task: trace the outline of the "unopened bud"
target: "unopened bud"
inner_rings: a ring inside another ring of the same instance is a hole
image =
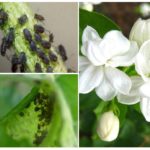
[[[118,135],[119,131],[119,120],[117,116],[116,117],[112,111],[108,111],[110,112],[106,112],[103,114],[102,115],[98,122],[97,131],[98,134],[101,139],[101,140],[106,141],[112,141],[116,139]]]

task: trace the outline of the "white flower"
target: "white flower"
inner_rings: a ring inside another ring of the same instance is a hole
[[[136,76],[132,76],[134,77],[131,77],[132,83],[132,87],[129,94],[128,95],[118,94],[117,98],[120,103],[130,105],[135,104],[139,102],[140,102],[140,105],[141,111],[146,120],[146,121],[150,122],[150,81],[144,82],[144,80],[140,77]]]
[[[93,5],[96,5],[102,3],[100,2],[80,2],[79,4],[80,8],[84,9],[88,11],[93,11]]]
[[[143,16],[147,16],[150,15],[150,5],[148,3],[144,3],[140,5],[140,11]]]
[[[134,24],[130,32],[129,39],[133,41],[136,41],[139,47],[146,41],[150,39],[150,19],[147,19],[147,20],[139,18]]]
[[[96,30],[89,26],[87,26],[84,31],[83,33],[82,40],[82,44],[81,51],[84,56],[80,56],[80,67],[79,88],[79,92],[82,93],[87,93],[93,90],[94,89],[96,89],[96,94],[101,98],[104,100],[111,100],[117,93],[121,93],[126,94],[130,91],[131,85],[131,81],[129,77],[123,72],[116,68],[116,67],[123,66],[127,66],[131,65],[134,61],[135,55],[137,54],[138,50],[137,44],[135,42],[131,42],[126,38],[123,35],[120,31],[114,30],[110,31],[102,38],[101,39],[96,31]]]
[[[116,117],[112,111],[108,111],[110,112],[106,112],[103,114],[102,115],[98,122],[97,128],[97,132],[99,136],[102,139],[100,140],[107,141],[112,141],[116,139],[118,135],[119,131],[119,120],[117,116]]]
[[[144,81],[148,81],[150,76],[150,40],[149,40],[145,42],[144,43],[140,48],[139,52],[136,57],[135,66],[136,70],[139,75],[141,75],[144,80]]]

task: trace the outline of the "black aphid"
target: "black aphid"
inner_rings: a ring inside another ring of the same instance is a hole
[[[58,47],[58,51],[61,56],[64,62],[65,61],[68,59],[67,56],[66,51],[63,45],[59,45]]]
[[[32,40],[30,43],[30,48],[32,51],[36,51],[37,49],[36,43]]]
[[[52,43],[54,42],[54,36],[52,32],[50,35],[49,33],[49,42]]]
[[[37,33],[43,33],[45,30],[43,26],[36,24],[34,26],[34,31]]]
[[[31,32],[27,29],[25,28],[23,31],[24,36],[27,41],[30,42],[32,41],[32,37]]]
[[[40,21],[44,21],[45,19],[42,15],[35,13],[34,17],[35,19]]]
[[[43,40],[42,40],[41,44],[43,48],[48,49],[51,47],[51,43],[49,41]]]
[[[42,72],[42,69],[40,64],[38,63],[36,63],[35,66],[35,72],[39,73]]]
[[[19,53],[18,62],[20,64],[25,64],[27,59],[26,56],[25,52],[21,52]]]
[[[25,115],[23,114],[25,113],[21,112],[18,114],[22,117]]]
[[[23,25],[27,22],[28,18],[26,14],[23,15],[19,18],[18,19],[19,24],[22,25]]]
[[[53,52],[49,52],[49,55],[50,61],[55,62],[56,62],[58,58],[57,57]]]
[[[41,50],[42,49],[37,48],[37,52],[36,50],[38,56],[40,57],[45,64],[49,64],[49,60],[45,53]]]
[[[12,46],[15,36],[14,32],[14,28],[10,27],[12,28],[9,28],[9,31],[7,35],[6,36],[6,47],[9,48]]]
[[[8,19],[8,14],[2,9],[0,9],[0,26],[3,26],[6,22]]]
[[[18,57],[15,53],[12,57],[12,58],[11,62],[12,66],[11,68],[12,72],[16,72],[18,68]]]
[[[53,68],[50,66],[47,67],[47,72],[50,73],[54,72],[53,71]]]
[[[42,41],[42,38],[40,34],[35,33],[34,36],[35,41],[40,42]]]
[[[5,56],[7,48],[6,43],[6,39],[7,38],[3,37],[1,45],[0,50],[2,56]]]

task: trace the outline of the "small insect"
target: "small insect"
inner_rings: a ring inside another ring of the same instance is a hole
[[[41,109],[39,107],[34,107],[36,108],[33,110],[38,111]]]
[[[2,45],[1,43],[0,51],[2,56],[5,56],[7,48],[6,44],[6,40],[5,36],[2,40]]]
[[[36,24],[35,23],[34,28],[35,33],[43,33],[45,30],[43,26]]]
[[[57,61],[57,57],[53,52],[49,52],[49,57],[51,61],[56,62]]]
[[[32,41],[32,36],[30,31],[29,31],[26,27],[23,31],[24,36],[27,41],[30,42]]]
[[[23,114],[25,113],[21,112],[18,114],[22,117],[25,115]]]
[[[54,36],[52,32],[50,35],[49,33],[49,42],[52,43],[54,42]]]
[[[40,73],[38,72],[42,72],[42,69],[40,64],[38,63],[36,63],[35,66],[35,72]]]
[[[63,45],[59,45],[58,47],[58,51],[61,56],[64,62],[65,61],[68,59],[67,56],[66,51]]]
[[[8,19],[8,14],[2,9],[0,9],[0,26],[3,26],[6,22]]]
[[[45,19],[42,15],[35,13],[34,17],[35,19],[40,21],[44,21]]]
[[[16,72],[18,68],[18,57],[15,53],[12,57],[12,58],[11,62],[12,66],[11,68],[12,72]]]
[[[7,35],[6,36],[6,47],[9,48],[12,46],[15,36],[14,32],[14,28],[10,27],[12,28],[9,28],[9,31]]]
[[[27,22],[28,18],[26,14],[23,15],[19,18],[18,19],[19,24],[22,25],[23,25]]]
[[[41,42],[42,40],[42,36],[41,38],[40,34],[35,33],[34,35],[34,39],[38,42]]]
[[[27,59],[26,56],[27,55],[23,52],[20,52],[19,55],[18,60],[18,64],[25,64]]]
[[[36,50],[38,56],[40,57],[45,64],[49,64],[49,59],[48,58],[45,54],[41,49],[37,48],[37,52]]]
[[[51,45],[49,41],[43,40],[42,40],[41,44],[43,48],[48,49],[52,46]]]
[[[50,66],[47,67],[47,72],[50,73],[54,72],[53,71],[53,68]]]
[[[37,49],[36,43],[32,40],[30,43],[30,48],[32,51],[36,51]]]

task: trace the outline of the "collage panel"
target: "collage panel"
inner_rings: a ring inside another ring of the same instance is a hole
[[[136,2],[93,2],[85,3],[80,3],[79,18],[80,37],[79,42],[80,51],[79,62],[79,92],[80,130],[79,143],[80,147],[150,147],[150,86],[149,80],[150,70],[149,62],[150,58],[150,38],[149,34],[150,10],[150,3]]]
[[[4,74],[0,76],[0,147],[78,147],[78,85],[78,79],[77,75],[60,75],[40,74],[12,75]]]
[[[11,73],[19,72],[24,73],[68,73],[77,73],[78,69],[78,2],[64,2],[58,2],[60,3],[52,2],[27,2],[29,3],[21,2],[0,2],[0,39],[1,40],[0,45],[0,72]]]

